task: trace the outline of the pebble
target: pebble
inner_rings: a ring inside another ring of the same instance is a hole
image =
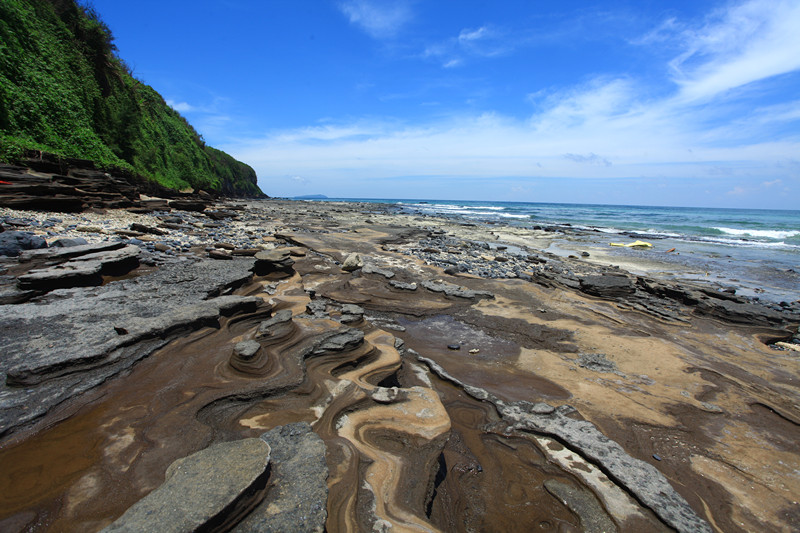
[[[448,349],[453,350],[460,350],[461,348],[462,347],[458,344],[449,344],[447,347]]]

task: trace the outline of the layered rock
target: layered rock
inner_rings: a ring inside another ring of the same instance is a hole
[[[260,299],[234,295],[212,297],[251,278],[252,260],[238,259],[223,265],[206,261],[186,261],[175,263],[147,276],[133,278],[98,287],[54,290],[34,303],[0,305],[4,318],[0,326],[0,351],[6,355],[0,362],[0,369],[4,377],[0,399],[0,434],[31,422],[62,401],[95,387],[165,344],[181,332],[203,325],[217,325],[220,316],[245,309],[255,309]]]
[[[269,474],[270,446],[262,439],[253,438],[214,445],[173,463],[167,470],[164,484],[134,505],[121,517],[102,531],[106,533],[123,532],[158,531],[179,533],[217,528],[225,524],[238,522],[237,514],[247,511],[263,499]]]

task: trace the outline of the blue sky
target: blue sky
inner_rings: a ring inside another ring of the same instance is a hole
[[[335,197],[459,199],[799,209],[800,181],[800,4],[797,0],[695,1],[584,1],[264,0],[136,0],[95,0],[91,2],[114,33],[121,57],[133,68],[134,75],[160,92],[209,142],[256,168],[263,191],[273,196],[321,194]]]

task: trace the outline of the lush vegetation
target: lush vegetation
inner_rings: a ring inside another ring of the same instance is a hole
[[[199,188],[234,195],[260,195],[253,169],[222,152],[206,145],[202,138],[180,114],[171,108],[155,90],[134,78],[125,63],[117,56],[111,32],[92,9],[73,0],[0,0],[0,160],[13,161],[29,150],[41,150],[65,156],[92,160],[102,168],[120,167],[148,177],[170,188]]]

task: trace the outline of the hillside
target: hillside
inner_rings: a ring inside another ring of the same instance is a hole
[[[203,139],[180,114],[168,106],[160,94],[132,76],[130,70],[116,52],[111,32],[92,9],[72,0],[1,0],[0,5],[0,161],[17,161],[32,150],[91,160],[103,168],[119,168],[139,174],[172,189],[196,188],[233,196],[264,196],[257,184],[255,170],[227,154],[206,145]]]

